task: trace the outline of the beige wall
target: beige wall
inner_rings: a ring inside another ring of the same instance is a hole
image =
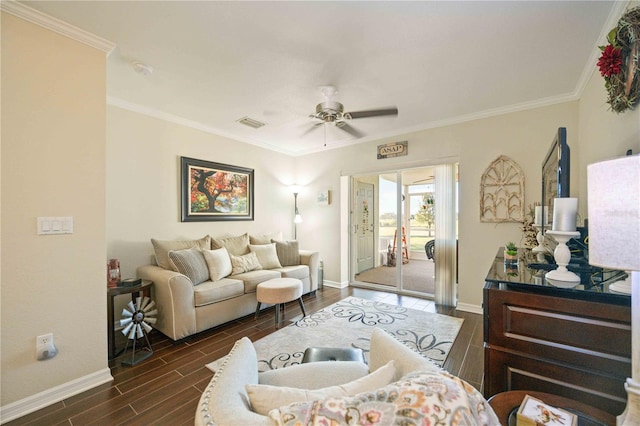
[[[580,122],[579,144],[577,152],[578,156],[577,161],[571,163],[579,166],[580,176],[580,192],[573,195],[580,197],[578,201],[586,199],[587,195],[586,184],[587,179],[586,172],[586,165],[599,161],[625,155],[627,150],[632,149],[634,155],[640,154],[640,107],[630,111],[620,114],[615,113],[609,110],[609,106],[606,102],[607,94],[604,87],[604,80],[596,70],[592,76],[581,97],[579,110]],[[579,202],[579,211],[583,218],[587,216],[587,204]]]
[[[287,239],[292,238],[293,226],[294,198],[288,187],[295,182],[294,159],[276,152],[140,114],[109,105],[107,115],[107,257],[120,259],[123,277],[133,277],[138,266],[150,263],[153,252],[150,239],[184,239],[199,238],[208,234],[214,236],[282,232]],[[254,169],[255,185],[255,212],[253,221],[201,222],[180,222],[180,160],[182,156]]]
[[[77,379],[98,373],[110,378],[107,361],[105,292],[105,60],[105,53],[2,12],[2,130],[1,271],[1,402],[3,406]],[[75,232],[70,235],[37,236],[36,220],[37,216],[74,216]],[[59,353],[54,359],[40,362],[36,360],[35,336],[53,332]]]
[[[480,177],[491,162],[501,155],[508,155],[521,166],[525,174],[525,192],[527,205],[540,200],[540,171],[542,160],[549,148],[557,128],[567,126],[569,143],[577,144],[578,124],[578,102],[559,104],[415,133],[306,156],[297,160],[298,175],[311,194],[324,187],[334,190],[339,188],[340,174],[356,174],[379,170],[388,170],[459,161],[460,165],[459,268],[459,303],[480,306],[485,275],[498,247],[510,240],[521,241],[520,225],[516,223],[493,224],[480,222],[479,205],[479,191]],[[320,238],[316,244],[325,262],[325,278],[334,281],[341,281],[347,278],[340,276],[340,245],[338,237],[331,230],[339,229],[340,207],[337,202],[326,208],[315,207],[311,200],[304,199],[301,206],[307,214],[302,225],[302,234],[332,235],[332,238]],[[381,160],[376,159],[377,144],[403,140],[409,141],[408,156]]]

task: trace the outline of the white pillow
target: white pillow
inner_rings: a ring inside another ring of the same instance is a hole
[[[209,270],[210,280],[215,281],[219,280],[231,274],[232,270],[232,266],[228,251],[225,247],[214,250],[202,250],[205,260]]]
[[[250,251],[256,254],[259,262],[263,269],[272,269],[281,268],[282,266],[279,261],[276,249],[276,243],[269,243],[271,244],[257,245],[249,245]]]
[[[260,264],[255,253],[251,252],[247,254],[240,256],[236,256],[230,253],[229,254],[230,259],[232,266],[232,274],[237,275],[246,272],[263,269]]]
[[[246,384],[245,388],[248,394],[251,406],[253,411],[259,414],[266,415],[273,409],[296,402],[304,402],[324,399],[331,397],[338,397],[351,396],[359,393],[374,391],[389,384],[394,379],[395,373],[395,367],[394,362],[392,359],[389,363],[366,376],[345,384],[336,386],[313,390],[265,385],[255,384]]]
[[[318,361],[291,365],[283,368],[264,371],[259,373],[259,384],[278,386],[285,386],[298,388],[317,389],[338,385],[364,377],[370,373],[368,365],[360,361]]]

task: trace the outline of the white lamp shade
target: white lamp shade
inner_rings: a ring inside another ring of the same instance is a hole
[[[614,269],[640,271],[640,155],[624,157],[592,164],[587,167],[588,181],[588,220],[589,242],[589,264]]]
[[[300,214],[295,214],[294,221],[294,223],[298,224],[303,222],[302,218]]]

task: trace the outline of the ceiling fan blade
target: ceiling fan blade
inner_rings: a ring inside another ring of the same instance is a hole
[[[363,137],[364,135],[356,129],[345,122],[341,121],[336,123],[336,126],[344,131],[357,138]]]
[[[318,128],[324,124],[324,122],[320,122],[313,125],[303,132],[301,136],[305,136]]]
[[[344,117],[352,119],[372,117],[385,116],[394,116],[398,115],[398,110],[396,106],[391,108],[380,109],[376,110],[360,111],[344,113]]]

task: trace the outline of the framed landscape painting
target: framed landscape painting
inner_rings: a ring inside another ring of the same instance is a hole
[[[181,156],[181,190],[182,222],[209,221],[254,220],[254,170],[246,168],[200,160]]]

